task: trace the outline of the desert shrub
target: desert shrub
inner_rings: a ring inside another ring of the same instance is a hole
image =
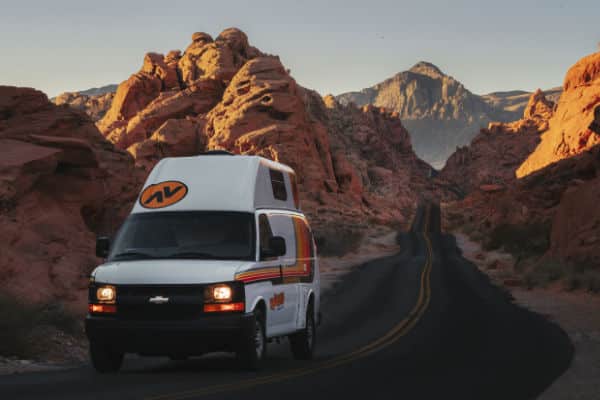
[[[533,265],[525,274],[525,282],[528,287],[544,287],[553,282],[562,281],[565,289],[570,291],[575,290],[583,290],[595,293],[600,293],[600,270],[591,268],[584,264],[578,263],[569,263],[553,259],[542,261]]]
[[[595,293],[600,293],[600,271],[590,271],[585,273],[582,279],[584,288],[589,291]]]
[[[544,287],[553,282],[560,280],[565,277],[569,269],[568,265],[558,260],[545,260],[536,264],[526,272],[524,279],[525,283],[528,287],[538,287],[536,286]]]
[[[497,226],[493,228],[484,244],[485,250],[493,250],[502,248],[511,253],[518,256],[527,255],[541,255],[547,250],[549,245],[550,227],[549,223],[543,223],[539,222],[525,225],[503,224]]]
[[[24,304],[6,295],[0,295],[0,355],[7,356],[20,356],[27,357],[32,355],[28,343],[28,338],[36,322],[36,313],[34,308]]]
[[[14,356],[28,358],[34,358],[39,355],[39,343],[32,343],[31,336],[35,329],[41,326],[52,326],[62,331],[72,334],[82,334],[81,323],[79,319],[64,309],[61,303],[50,303],[42,306],[26,304],[9,295],[0,293],[0,356]]]
[[[475,223],[467,223],[462,226],[461,231],[466,235],[470,237],[478,230],[478,225]]]
[[[567,290],[584,290],[596,293],[600,293],[600,271],[598,270],[587,268],[581,265],[577,265],[574,267],[570,268],[565,279],[564,285]]]
[[[365,234],[364,231],[347,227],[333,227],[331,228],[326,228],[315,233],[315,241],[317,245],[319,254],[321,256],[342,256],[358,248],[363,239]]]
[[[38,319],[38,324],[53,326],[62,331],[74,335],[83,334],[81,318],[66,310],[63,304],[54,302],[56,303],[50,303],[37,309]]]

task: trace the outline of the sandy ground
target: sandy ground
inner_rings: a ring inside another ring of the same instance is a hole
[[[497,284],[502,285],[508,288],[518,304],[543,315],[559,324],[569,336],[575,347],[575,355],[570,368],[539,397],[540,400],[600,400],[600,296],[582,292],[564,292],[555,288],[549,289],[535,289],[529,290],[519,286],[521,281],[512,271],[514,260],[511,255],[497,251],[491,252],[486,252],[481,249],[480,245],[470,240],[465,234],[455,233],[457,243],[462,250],[465,257],[473,262]]]

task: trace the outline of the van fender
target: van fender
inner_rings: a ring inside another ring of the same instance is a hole
[[[261,301],[265,304],[265,308],[266,308],[267,302],[264,298],[265,297],[258,295],[252,302],[247,304],[252,304],[251,307],[246,306],[246,311],[250,313],[251,312],[252,312]]]
[[[316,298],[314,288],[307,286],[301,286],[299,296],[299,304],[297,317],[296,322],[296,329],[300,330],[305,328],[306,324],[306,313],[308,308],[308,304],[312,295],[313,299],[313,305],[314,307],[313,312],[315,312],[315,319],[316,317],[316,307],[317,309]]]

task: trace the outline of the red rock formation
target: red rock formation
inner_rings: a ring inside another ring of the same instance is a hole
[[[565,78],[563,86],[564,90],[561,96],[554,114],[549,123],[549,130],[543,134],[541,142],[534,152],[525,160],[518,170],[517,175],[522,177],[531,173],[559,160],[584,152],[600,142],[600,135],[591,130],[590,126],[594,120],[595,109],[600,105],[600,52],[583,58],[570,68]]]
[[[53,101],[56,105],[67,105],[76,109],[86,112],[93,121],[98,121],[104,116],[110,107],[115,94],[114,92],[111,92],[98,95],[86,95],[75,92],[66,92],[56,97]]]
[[[539,91],[534,94],[525,110],[523,119],[509,124],[491,124],[487,131],[482,132],[468,149],[462,149],[452,156],[442,173],[442,177],[457,181],[469,190],[479,187],[489,189],[490,177],[500,176],[501,189],[474,191],[463,200],[450,206],[449,209],[459,210],[465,221],[475,225],[485,238],[499,225],[508,224],[523,228],[533,224],[548,229],[549,245],[546,252],[547,256],[591,267],[600,266],[600,257],[597,242],[600,237],[600,214],[595,206],[599,197],[600,146],[596,145],[600,140],[595,131],[600,119],[600,52],[582,59],[569,70],[565,79],[563,92],[556,107],[545,99]],[[508,141],[513,143],[518,155],[506,166],[500,153],[493,150],[502,148]],[[528,155],[528,150],[534,142],[529,141],[528,134],[532,139],[541,132],[541,141]],[[523,162],[516,170],[517,180],[511,177],[520,158]],[[482,138],[485,133],[486,141]]]
[[[284,161],[296,170],[303,193],[314,193],[325,189],[324,181],[333,181],[332,190],[338,189],[334,177],[327,132],[321,124],[311,124],[307,117],[302,97],[303,92],[285,70],[277,57],[260,57],[246,63],[233,78],[224,95],[222,100],[207,116],[206,134],[208,139],[207,149],[221,148],[231,150],[236,153],[258,154],[279,161]]]
[[[227,84],[247,60],[261,55],[259,51],[249,45],[246,34],[234,28],[223,31],[214,42],[209,34],[199,32],[192,35],[192,41],[183,55],[178,51],[171,51],[165,56],[154,53],[146,54],[141,70],[119,85],[112,106],[105,116],[98,124],[101,131],[118,147],[124,149],[151,136],[156,129],[169,119],[206,113],[218,103]]]
[[[430,179],[431,168],[415,156],[408,135],[397,115],[380,108],[341,106],[330,97],[323,99],[316,93],[299,86],[276,57],[264,55],[249,45],[245,34],[235,29],[227,29],[214,40],[207,34],[197,32],[183,55],[175,51],[164,56],[152,53],[146,55],[141,70],[119,85],[110,109],[98,124],[102,134],[84,113],[70,107],[52,105],[43,94],[32,89],[0,87],[0,234],[0,286],[32,301],[61,300],[85,305],[87,274],[97,263],[93,251],[95,234],[115,231],[136,197],[144,174],[163,156],[191,156],[207,149],[223,148],[236,153],[257,154],[289,164],[297,171],[302,204],[317,231],[327,225],[337,228],[344,224],[362,228],[370,223],[387,224],[406,222],[413,210],[417,197],[441,193]]]
[[[125,152],[117,150],[101,135],[87,115],[68,107],[52,105],[43,93],[30,89],[2,86],[0,90],[0,232],[0,288],[33,302],[62,301],[73,304],[80,308],[85,306],[87,275],[97,263],[93,250],[95,235],[115,230],[135,198],[139,182],[134,171],[132,158]]]
[[[595,205],[598,199],[600,168],[600,145],[579,155],[561,160],[514,182],[500,191],[474,191],[464,199],[448,206],[451,212],[459,212],[464,220],[476,225],[485,238],[499,225],[507,224],[524,227],[534,224],[548,227],[547,235],[551,239],[547,251],[548,256],[584,264],[590,267],[600,267],[600,256],[595,239],[600,237],[600,213]]]
[[[463,192],[467,193],[487,185],[498,185],[502,187],[513,183],[516,179],[516,171],[526,158],[534,151],[540,140],[540,134],[548,128],[548,121],[553,114],[554,104],[546,99],[542,91],[538,89],[530,98],[524,112],[523,118],[517,121],[509,123],[490,123],[487,129],[482,129],[468,146],[457,148],[456,152],[450,156],[440,174],[440,178],[456,184]]]
[[[589,267],[600,268],[600,212],[598,208],[598,201],[600,197],[600,178],[597,177],[588,181],[581,181],[566,190],[562,197],[552,224],[550,253],[554,256]]]
[[[330,215],[342,220],[341,216],[353,215],[353,221],[372,218],[387,222],[404,219],[415,200],[412,187],[429,184],[426,177],[431,168],[414,157],[408,134],[396,114],[368,107],[361,111],[355,107],[325,106],[320,96],[297,85],[276,56],[266,56],[250,45],[245,34],[237,29],[227,29],[214,40],[206,33],[195,33],[190,44],[183,55],[173,51],[166,57],[154,54],[147,55],[142,70],[120,85],[111,109],[99,124],[102,131],[117,147],[128,150],[135,158],[136,164],[148,170],[162,157],[192,155],[208,149],[226,149],[235,153],[257,154],[289,164],[297,171],[304,208],[316,219],[317,214],[328,220]],[[179,88],[171,78],[170,68],[177,72]],[[334,120],[345,121],[346,126],[336,126]],[[389,203],[393,211],[385,211]],[[381,199],[385,199],[386,207],[382,206]]]
[[[316,118],[325,118],[330,134],[336,179],[342,188],[346,187],[353,193],[360,194],[362,200],[372,211],[371,218],[375,221],[403,220],[407,215],[406,210],[411,208],[421,194],[434,194],[441,197],[447,197],[446,193],[429,180],[432,168],[416,157],[412,149],[409,135],[395,112],[391,112],[385,109],[368,106],[359,109],[351,105],[341,105],[331,95],[324,98],[325,110],[319,110],[315,105],[311,106]]]

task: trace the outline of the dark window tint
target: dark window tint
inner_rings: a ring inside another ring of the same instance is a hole
[[[261,214],[259,217],[259,235],[260,247],[261,259],[265,259],[262,256],[263,252],[269,249],[269,240],[273,235],[271,227],[268,218],[266,214]]]
[[[254,217],[251,213],[231,212],[152,212],[131,215],[125,222],[116,237],[109,256],[109,261],[122,260],[147,259],[205,259],[228,260],[254,260],[255,229]]]
[[[281,171],[270,169],[270,175],[272,187],[274,198],[279,200],[286,201],[287,199],[287,194],[284,177],[283,173]]]

